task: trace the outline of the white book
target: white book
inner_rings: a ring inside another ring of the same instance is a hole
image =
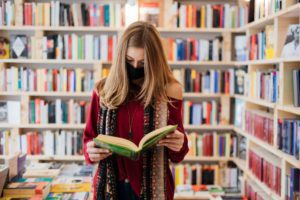
[[[95,37],[94,40],[93,45],[94,43],[94,48],[93,55],[94,53],[93,59],[96,60],[100,59],[100,54],[99,56],[100,52],[100,39],[99,37]]]
[[[205,101],[203,101],[202,105],[203,107],[202,112],[203,110],[202,115],[202,119],[204,119],[204,121],[207,117],[207,102]]]
[[[44,146],[44,154],[48,156],[52,156],[56,154],[54,154],[55,147],[54,142],[55,144],[54,140],[55,140],[54,136],[56,136],[51,131],[47,130],[48,131],[43,132]]]
[[[230,94],[233,95],[234,95],[235,89],[235,83],[234,85],[235,82],[234,69],[229,69],[230,75]]]
[[[186,5],[180,5],[179,12],[180,19],[179,24],[180,26],[178,27],[182,28],[186,28]]]
[[[8,123],[11,124],[20,124],[20,119],[21,115],[20,110],[21,112],[21,106],[19,101],[9,101],[7,102],[8,114]]]
[[[77,139],[78,135],[77,131],[74,131],[72,134],[74,142],[73,149],[74,155],[76,155],[78,151],[77,146],[78,148]]]
[[[69,53],[69,50],[68,45],[69,47],[68,40],[69,35],[67,34],[65,34],[64,37],[64,43],[63,41],[64,45],[64,58],[66,59],[70,58],[68,57]]]
[[[59,13],[60,7],[60,1],[55,1],[55,26],[59,26],[60,16],[60,11]]]
[[[101,60],[103,61],[107,61],[108,59],[108,35],[102,35],[100,36],[101,50]]]
[[[74,24],[74,26],[79,26],[78,21],[78,17],[77,8],[78,4],[77,3],[73,3],[71,6],[72,15]]]
[[[118,40],[117,39],[117,35],[113,35],[112,39],[113,43],[112,41],[113,45],[113,56],[111,57],[115,58],[117,44]]]
[[[74,60],[78,59],[78,36],[76,34],[72,33],[71,38],[72,36],[72,59]]]
[[[85,59],[88,60],[92,60],[93,58],[93,41],[94,36],[90,34],[86,34],[84,37],[86,38],[84,38],[85,52]]]
[[[122,4],[119,3],[115,4],[115,27],[120,27],[122,26],[121,17],[121,5]],[[97,9],[98,11],[100,10],[98,9]],[[99,14],[100,16],[100,13]]]
[[[212,8],[210,4],[207,4],[206,7],[206,28],[212,28],[212,16],[213,18],[212,13]]]
[[[230,24],[231,26],[230,11],[230,6],[227,2],[225,5],[224,3],[224,28],[231,28]]]
[[[72,155],[72,132],[71,131],[67,131],[66,134],[66,140],[67,138],[66,143],[67,143],[66,146],[66,155]]]
[[[214,86],[215,80],[215,70],[211,69],[210,72],[210,93],[214,93],[214,89],[215,85]]]
[[[22,154],[27,153],[27,135],[25,134],[21,134],[23,135],[20,135],[21,151]]]
[[[115,23],[115,10],[114,3],[109,3],[109,25],[110,27],[114,27]]]
[[[62,124],[62,104],[61,99],[56,99],[55,102],[56,100],[55,107],[56,105],[55,110],[55,115],[56,123],[58,124]]]
[[[213,132],[213,156],[216,157],[220,156],[218,150],[217,142],[218,138],[218,136],[216,132]]]

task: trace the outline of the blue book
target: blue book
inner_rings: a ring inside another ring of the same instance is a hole
[[[218,93],[219,89],[218,86],[219,78],[219,74],[217,70],[216,69],[214,75],[215,73],[215,77],[214,81],[215,80],[214,85],[215,89],[214,87],[214,92],[217,93]]]
[[[291,169],[290,184],[290,200],[295,200],[300,198],[300,169],[294,168]]]
[[[105,5],[104,6],[104,26],[110,26],[110,20],[109,17],[110,19],[109,5],[107,4]]]
[[[296,130],[297,134],[295,135],[297,135],[296,139],[297,143],[297,148],[295,149],[297,149],[296,153],[298,161],[299,159],[300,161],[300,120],[298,120],[297,123],[297,132]]]
[[[276,72],[272,72],[273,74],[273,101],[271,102],[276,102],[277,92],[277,73]]]

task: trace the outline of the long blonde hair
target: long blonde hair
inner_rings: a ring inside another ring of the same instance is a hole
[[[140,91],[137,96],[138,99],[143,101],[145,107],[151,104],[153,99],[163,102],[169,102],[166,89],[168,83],[178,82],[174,77],[172,72],[168,64],[160,38],[159,34],[155,27],[149,23],[139,21],[131,24],[124,32],[119,41],[116,53],[108,77],[99,81],[96,85],[96,89],[101,97],[101,99],[106,106],[110,108],[116,108],[125,101],[129,91],[129,81],[126,69],[126,55],[128,47],[144,48],[144,64],[145,76]]]

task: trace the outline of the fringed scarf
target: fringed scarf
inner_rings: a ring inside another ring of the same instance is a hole
[[[157,147],[155,146],[141,155],[142,163],[142,178],[140,199],[147,200],[154,200],[152,199],[162,200],[167,198],[166,193],[166,178],[168,163],[165,147]],[[118,195],[117,187],[118,175],[116,155],[112,155],[101,161],[100,162],[97,177],[96,188],[97,200],[116,200]],[[155,103],[155,106],[149,106],[144,109],[144,134],[147,134],[153,130],[167,125],[168,111],[167,103]],[[118,109],[110,109],[101,103],[101,98],[100,100],[100,110],[98,114],[97,131],[98,134],[115,135],[117,123],[117,115]]]

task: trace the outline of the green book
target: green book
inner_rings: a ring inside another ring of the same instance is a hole
[[[155,130],[145,135],[141,140],[138,146],[137,146],[132,142],[126,139],[118,137],[106,135],[98,135],[94,140],[97,146],[103,148],[108,149],[112,152],[119,155],[127,157],[134,160],[138,158],[142,152],[148,149],[157,143],[157,142],[168,134],[175,131],[178,125],[169,125]]]

